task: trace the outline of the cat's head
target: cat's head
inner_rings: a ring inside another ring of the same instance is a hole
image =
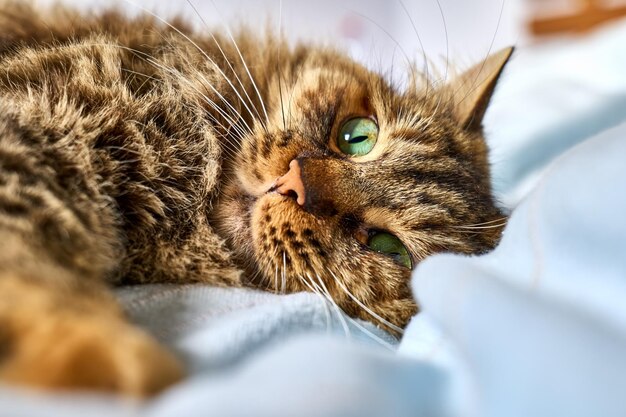
[[[243,138],[217,209],[218,228],[245,267],[252,282],[279,292],[314,291],[331,298],[350,315],[381,323],[388,328],[403,327],[416,310],[409,286],[411,270],[428,255],[439,252],[478,254],[493,248],[499,239],[503,216],[492,198],[486,145],[482,134],[481,121],[498,78],[512,50],[500,51],[446,85],[425,85],[398,92],[381,77],[338,53],[315,49],[299,49],[282,57],[277,67],[270,70],[262,91],[264,106],[255,106],[259,114],[252,129]]]

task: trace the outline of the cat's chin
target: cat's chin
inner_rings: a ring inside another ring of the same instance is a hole
[[[265,192],[255,195],[251,195],[238,187],[231,185],[223,190],[224,194],[220,200],[216,203],[211,220],[219,235],[226,239],[230,247],[246,264],[250,262],[256,263],[259,259],[249,259],[256,256],[263,250],[263,243],[271,239],[276,230],[280,230],[285,222],[296,219],[301,219],[306,214],[292,197],[279,194],[268,186]]]

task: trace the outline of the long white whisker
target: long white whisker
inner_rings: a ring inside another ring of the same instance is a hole
[[[233,114],[237,116],[237,120],[240,120],[245,126],[250,134],[252,134],[253,130],[240,113],[206,78],[201,72],[197,73],[204,82],[231,110]],[[200,51],[222,76],[227,82],[239,100],[239,101],[248,111],[254,120],[254,115],[250,111],[245,102],[235,87],[230,80],[213,59],[208,56],[201,48]],[[164,39],[173,49],[175,47],[166,39]],[[231,119],[232,125],[237,123]],[[175,70],[179,73],[181,71]]]
[[[322,292],[329,301],[335,310],[345,333],[346,337],[351,338],[351,333],[344,314],[343,311],[332,298],[328,290],[319,275],[316,274],[317,279],[320,284],[322,288]],[[312,281],[314,280],[307,274]]]
[[[270,122],[268,114],[262,97],[255,81],[251,74],[250,70],[231,32],[226,24],[225,28],[238,54],[255,91],[259,100],[268,125]],[[211,0],[212,3],[217,12],[219,13],[219,11],[213,0]]]
[[[278,69],[278,76],[279,94],[281,110],[281,114],[283,123],[283,128],[286,130],[287,127],[285,117],[283,97],[282,86],[282,73],[279,67]],[[279,7],[279,23],[278,35],[282,41],[282,0],[280,0]],[[278,54],[277,65],[278,67],[280,64],[280,46],[277,53]]]
[[[388,342],[384,340],[367,329],[356,320],[348,316],[346,317],[352,324],[358,328],[373,340],[380,344],[384,347],[392,351],[396,350],[394,346]]]
[[[390,322],[379,315],[373,311],[363,303],[349,291],[345,285],[339,280],[332,270],[329,270],[329,272],[339,286],[356,304],[373,317],[375,318],[385,325],[403,335],[404,330],[398,326]]]
[[[233,67],[223,49],[221,45],[213,33],[211,29],[204,19],[190,0],[186,0],[189,5],[190,5],[207,29],[209,34],[215,43],[218,49],[224,58],[226,63],[230,69],[233,73],[235,77],[242,89],[248,101],[254,110],[258,118],[261,119],[261,115],[259,113],[242,81]],[[254,115],[250,115],[254,118]]]
[[[281,293],[284,294],[285,294],[286,288],[286,283],[287,279],[286,272],[287,274],[286,255],[284,251],[283,252],[283,271],[281,283]]]
[[[240,101],[246,108],[254,119],[254,116],[236,88],[222,70],[212,58],[190,38],[180,30],[159,16],[149,10],[130,0],[124,0],[124,1],[137,7],[149,14],[163,23],[175,31],[180,35],[198,50],[207,60],[213,64],[218,73],[222,76],[232,89],[233,91],[238,97]]]
[[[425,75],[427,81],[426,84],[426,92],[425,94],[428,98],[430,83],[430,74],[428,62],[425,49],[421,37],[414,21],[406,6],[402,0],[397,0],[405,12],[410,22],[418,40],[424,61]]]
[[[480,87],[480,84],[477,85],[477,82],[484,68],[493,48],[497,34],[499,30],[504,10],[505,0],[502,0],[502,2],[495,30],[485,57],[474,79],[470,85],[470,87],[465,95],[459,102],[460,104],[471,95],[476,89]],[[463,87],[459,85],[459,87],[454,93],[455,97],[458,91]]]
[[[233,124],[228,128],[225,126],[216,118],[212,114],[207,114],[207,117],[216,124],[227,132],[231,129],[237,130],[233,121],[225,114],[222,115]],[[201,96],[203,100],[213,108],[219,111],[222,110],[218,106],[190,83],[189,85]],[[146,77],[158,82],[164,83],[163,80],[135,71],[124,68],[122,68],[122,71]],[[156,67],[169,72],[171,69],[147,59],[140,57],[140,58]],[[232,157],[236,157],[236,149],[230,148],[230,144],[226,141],[224,149]],[[182,74],[179,74],[182,81],[189,82]],[[131,48],[125,48],[134,52]]]
[[[154,60],[152,56],[148,54],[138,50],[120,45],[114,45],[121,49],[127,50],[132,53],[137,55],[141,59],[150,64],[166,72],[176,76],[179,81],[183,81],[202,97],[204,101],[217,111],[231,124],[230,128],[227,128],[214,117],[211,119],[215,122],[227,132],[233,129],[237,131],[240,141],[246,133],[238,126],[236,121],[212,100],[203,93],[188,80],[185,76],[175,69],[164,65]],[[236,111],[230,104],[212,85],[208,84],[220,97],[224,103],[226,103],[236,113]],[[163,80],[159,80],[144,74],[139,73],[131,70],[123,69],[131,73],[144,76],[163,82]],[[239,119],[245,124],[249,128],[243,119]]]
[[[309,284],[306,279],[299,275],[296,277],[313,293],[321,299],[323,303],[326,322],[326,329],[328,333],[330,331],[331,317],[329,307],[329,303],[322,294]]]

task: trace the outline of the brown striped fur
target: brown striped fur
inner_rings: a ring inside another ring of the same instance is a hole
[[[487,151],[480,123],[496,81],[511,51],[497,55],[445,87],[414,85],[402,92],[339,52],[306,44],[293,48],[271,36],[261,38],[243,31],[235,37],[250,74],[230,39],[219,34],[195,33],[180,21],[173,21],[176,30],[147,15],[130,20],[115,11],[88,17],[63,8],[40,12],[20,2],[0,5],[0,380],[37,386],[97,388],[137,395],[154,393],[182,376],[180,364],[146,335],[126,323],[106,286],[155,282],[201,282],[225,286],[252,285],[268,290],[292,292],[323,288],[346,313],[381,324],[349,296],[348,292],[393,326],[404,326],[417,309],[408,286],[410,271],[388,257],[367,248],[357,236],[369,229],[392,231],[406,245],[415,263],[435,252],[481,253],[493,248],[499,238],[501,214],[491,195]],[[381,128],[378,142],[371,154],[354,158],[342,154],[333,141],[340,122],[353,115],[374,117]],[[268,192],[274,180],[285,173],[292,159],[299,159],[308,199],[303,208],[289,196]],[[472,228],[481,223],[498,227]]]

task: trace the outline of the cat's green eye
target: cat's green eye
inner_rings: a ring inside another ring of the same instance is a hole
[[[378,136],[378,127],[375,121],[369,118],[352,118],[344,123],[339,130],[336,141],[337,145],[342,152],[348,155],[360,156],[368,154],[373,148],[376,143]]]
[[[390,233],[382,232],[374,232],[369,238],[367,245],[373,250],[390,256],[400,264],[410,269],[412,266],[411,258],[406,248],[398,238]]]

